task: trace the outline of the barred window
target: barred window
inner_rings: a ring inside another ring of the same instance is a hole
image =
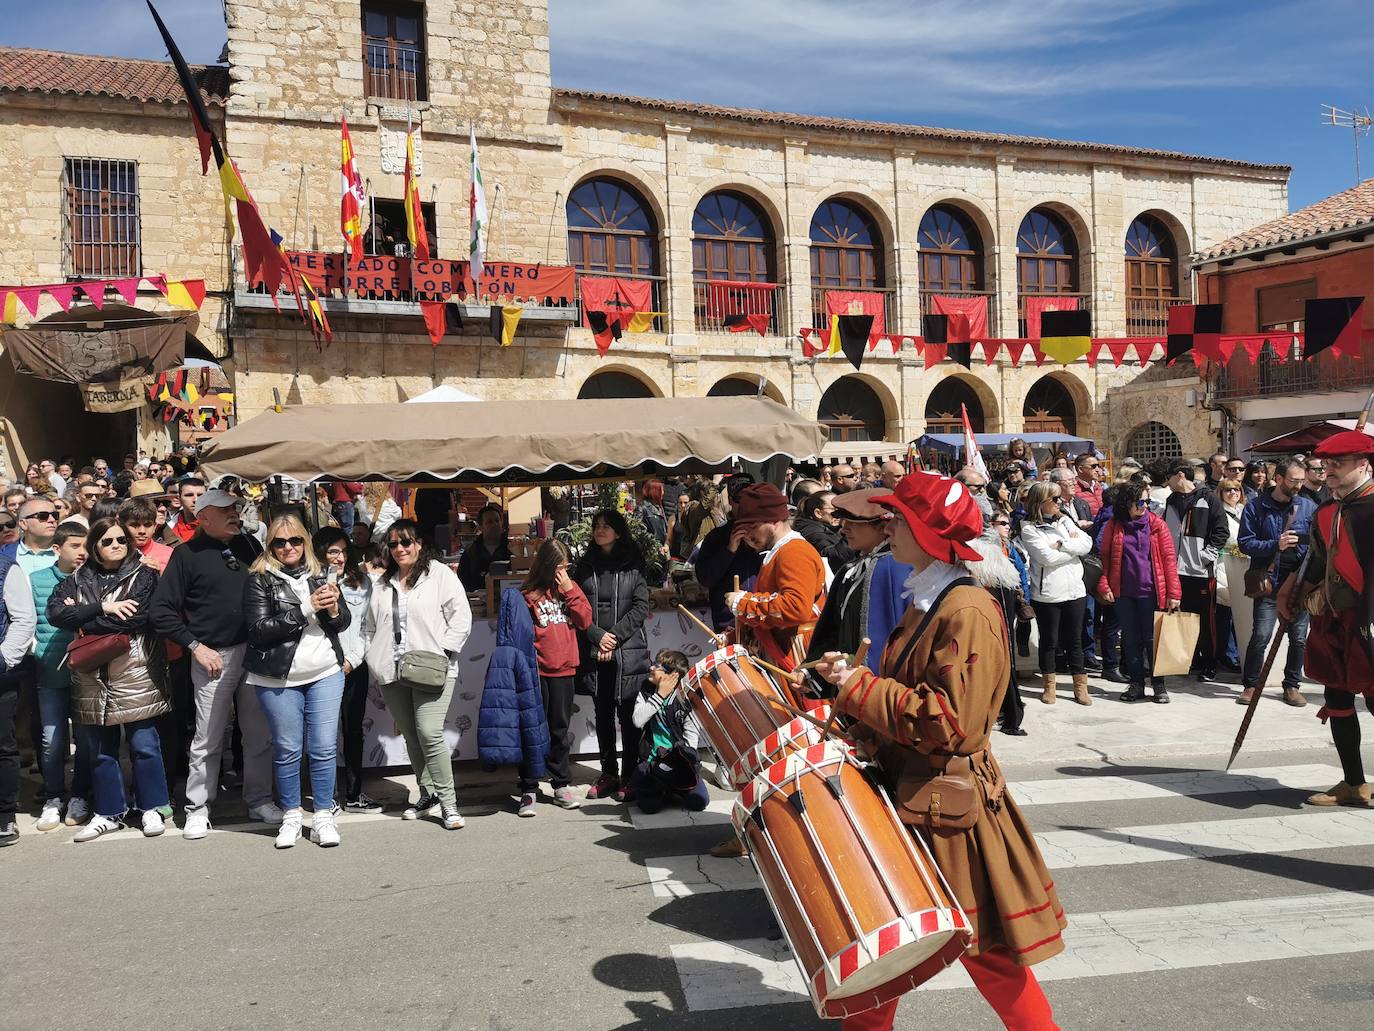
[[[1128,437],[1120,453],[1124,456],[1134,457],[1143,464],[1162,459],[1182,457],[1182,448],[1178,437],[1168,426],[1155,421],[1149,421],[1136,428]]]
[[[67,158],[63,173],[65,201],[64,242],[66,274],[69,278],[100,278],[141,275],[141,238],[137,167],[136,162],[93,158]]]

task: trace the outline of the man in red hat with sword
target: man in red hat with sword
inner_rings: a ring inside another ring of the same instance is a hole
[[[1329,790],[1308,797],[1309,805],[1371,807],[1371,787],[1366,781],[1360,754],[1361,733],[1355,704],[1357,695],[1363,695],[1367,706],[1374,713],[1374,577],[1374,480],[1371,476],[1374,438],[1359,430],[1339,432],[1319,445],[1313,454],[1323,460],[1333,497],[1318,509],[1313,528],[1310,560],[1301,584],[1290,578],[1276,602],[1281,616],[1289,621],[1303,604],[1312,615],[1305,659],[1306,674],[1325,685],[1325,703],[1317,716],[1329,724],[1343,772],[1343,781]]]

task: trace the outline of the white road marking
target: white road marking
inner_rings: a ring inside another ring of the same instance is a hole
[[[1209,770],[1187,771],[1132,776],[1096,775],[1015,782],[1009,785],[1009,791],[1019,806],[1125,801],[1185,796],[1191,797],[1290,788],[1308,789],[1328,787],[1341,779],[1342,771],[1338,767],[1320,764],[1309,764],[1234,770],[1230,773]]]
[[[1374,898],[1358,893],[1333,893],[1286,898],[1272,898],[1089,914],[1071,914],[1064,953],[1034,968],[1040,981],[1066,980],[1374,951]],[[797,1002],[807,999],[806,987],[785,942],[758,939],[732,942],[699,942],[671,947],[689,1010],[702,1011]],[[972,987],[962,967],[957,964],[922,987],[921,991]]]

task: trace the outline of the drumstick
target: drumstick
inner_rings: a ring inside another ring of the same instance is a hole
[[[853,657],[855,666],[863,665],[871,644],[871,640],[865,636]],[[832,713],[822,728],[823,734],[832,733],[834,725],[839,713],[837,708],[832,707]]]
[[[804,720],[823,731],[824,735],[832,736],[848,744],[853,745],[853,739],[843,732],[832,727],[833,719],[833,713],[830,721],[824,722],[780,699],[770,699],[792,714]]]
[[[733,591],[736,593],[740,592],[741,589],[740,584],[740,579],[738,575],[733,576]]]
[[[684,606],[680,604],[677,607],[680,612],[686,616],[713,640],[719,643],[724,643],[725,639],[723,636],[717,634],[694,614]]]
[[[790,683],[794,681],[794,674],[788,672],[780,667],[769,662],[758,656],[752,656],[754,662],[761,666],[765,669]]]

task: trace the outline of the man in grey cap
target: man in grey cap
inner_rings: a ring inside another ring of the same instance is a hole
[[[263,551],[256,541],[242,533],[238,498],[222,490],[212,489],[195,499],[196,534],[172,554],[149,607],[152,625],[158,634],[189,653],[196,716],[186,788],[187,812],[182,837],[192,840],[205,837],[210,828],[209,807],[217,793],[223,744],[232,709],[236,707],[243,741],[243,794],[250,818],[274,825],[281,824],[283,813],[273,800],[271,735],[254,689],[244,682],[243,660],[248,636],[241,605],[250,567]]]

